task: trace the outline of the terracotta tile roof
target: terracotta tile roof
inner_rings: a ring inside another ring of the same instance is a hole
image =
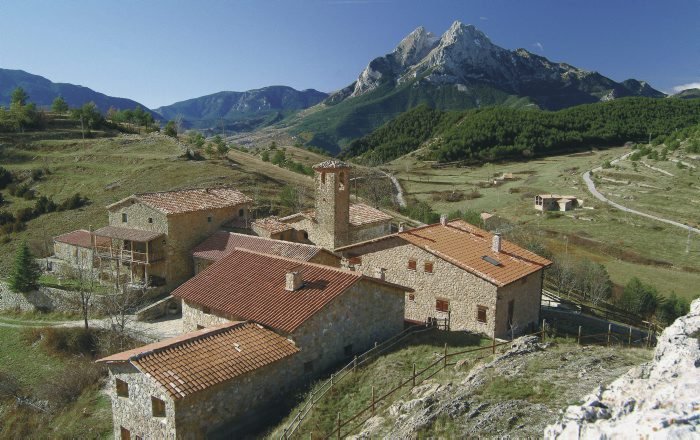
[[[97,360],[102,363],[129,362],[161,384],[174,399],[181,398],[250,372],[294,354],[300,350],[291,341],[257,324],[248,322],[234,322],[185,334]]]
[[[359,227],[375,223],[386,222],[391,221],[392,217],[380,210],[364,204],[350,204],[349,211],[349,221],[351,226]],[[313,221],[316,221],[316,214],[315,210],[310,210],[290,215],[279,219],[281,222],[291,222],[296,220],[301,217],[307,218]]]
[[[90,232],[86,230],[78,230],[67,233],[54,237],[54,241],[71,245],[78,247],[89,248],[93,246]],[[109,239],[102,237],[96,237],[96,241],[98,245],[109,245]]]
[[[165,234],[153,231],[148,231],[130,228],[111,226],[105,226],[94,231],[95,236],[105,237],[123,240],[142,242],[148,242]]]
[[[211,308],[214,312],[237,319],[252,320],[277,330],[290,333],[361,279],[393,287],[402,292],[413,291],[408,288],[365,276],[360,273],[281,257],[257,253],[241,249],[236,249],[176,289],[172,294],[189,302]],[[301,271],[304,281],[304,287],[295,291],[285,291],[286,273],[291,271]]]
[[[218,188],[208,188],[188,189],[172,191],[135,194],[111,205],[107,206],[107,210],[116,207],[130,200],[136,200],[166,214],[175,214],[205,210],[217,209],[235,206],[240,204],[252,202],[252,199],[241,192],[232,188],[220,187]]]
[[[549,260],[505,240],[501,239],[501,252],[497,253],[492,250],[492,239],[494,234],[481,229],[461,220],[447,222],[447,225],[437,224],[425,226],[336,249],[340,252],[350,251],[364,245],[398,237],[423,249],[455,265],[500,287],[511,283],[552,264]],[[495,260],[500,264],[494,265],[482,257]]]
[[[273,216],[265,218],[256,220],[252,224],[252,226],[268,231],[273,234],[280,233],[289,230],[293,229],[291,226],[283,222],[277,217]]]
[[[276,255],[298,260],[307,261],[314,257],[320,252],[331,253],[317,246],[265,238],[243,234],[218,231],[193,249],[193,257],[198,258],[217,261],[232,252],[236,248],[240,248],[260,253]]]
[[[313,169],[334,169],[347,168],[351,168],[350,165],[342,161],[335,159],[331,159],[317,164],[313,166]]]

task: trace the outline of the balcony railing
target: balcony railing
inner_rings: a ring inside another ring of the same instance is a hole
[[[149,253],[116,248],[107,246],[95,246],[96,255],[102,258],[120,260],[124,262],[143,263],[143,264],[156,262],[164,258],[160,253],[150,251]]]

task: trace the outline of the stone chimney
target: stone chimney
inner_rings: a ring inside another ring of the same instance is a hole
[[[302,274],[300,271],[288,271],[286,274],[286,281],[285,290],[290,291],[295,291],[303,287],[304,284]]]
[[[404,232],[404,223],[402,222],[400,222],[398,228],[398,232]]]
[[[445,225],[447,224],[447,215],[445,214],[441,214],[440,219],[440,224],[444,226]]]
[[[385,279],[385,269],[383,268],[375,268],[374,271],[374,277],[380,280],[384,281]]]
[[[493,252],[500,253],[501,249],[501,237],[499,233],[495,233],[493,236],[492,241],[492,248]]]

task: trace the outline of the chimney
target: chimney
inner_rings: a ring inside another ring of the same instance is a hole
[[[445,225],[447,224],[447,215],[445,214],[441,214],[440,219],[440,224],[444,226]]]
[[[302,273],[298,271],[288,271],[286,274],[286,281],[285,290],[290,291],[295,291],[303,287],[303,280]]]
[[[402,222],[400,222],[398,228],[398,232],[404,232],[404,223]]]
[[[499,233],[495,233],[493,236],[492,241],[492,248],[493,252],[499,253],[501,250],[501,237]]]
[[[385,269],[383,268],[375,268],[374,271],[374,277],[380,280],[384,281],[385,279]]]

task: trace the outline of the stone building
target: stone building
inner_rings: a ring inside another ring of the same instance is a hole
[[[405,315],[408,320],[423,322],[432,318],[448,318],[450,330],[465,330],[503,337],[526,330],[528,326],[538,322],[540,308],[543,271],[551,262],[508,241],[501,239],[500,235],[485,231],[460,220],[447,222],[444,217],[439,224],[424,226],[337,249],[344,257],[344,265],[356,271],[366,274],[382,273],[387,281],[411,287],[415,290],[406,294]]]
[[[327,250],[317,246],[287,241],[278,240],[243,234],[224,231],[218,231],[194,248],[193,253],[195,274],[197,274],[215,262],[232,252],[237,248],[299,260],[331,266],[340,267],[340,257]]]
[[[296,358],[310,379],[342,360],[402,331],[404,323],[404,296],[411,289],[360,273],[308,262],[236,249],[176,289],[172,296],[182,299],[183,329],[189,331],[231,321],[250,320],[259,323],[292,340],[302,350]]]
[[[54,247],[54,260],[83,270],[88,270],[94,267],[94,253],[93,238],[89,230],[77,230],[54,237],[53,241]],[[105,238],[99,237],[96,241],[97,245],[102,246],[109,246],[109,240]],[[53,268],[54,271],[59,268]]]
[[[351,167],[346,163],[336,160],[328,160],[314,166],[315,176],[315,209],[298,213],[285,217],[270,217],[253,222],[252,229],[257,235],[268,238],[315,244],[330,250],[349,244],[374,238],[391,233],[391,217],[379,210],[364,204],[350,204],[350,177]]]
[[[106,364],[110,372],[107,390],[111,398],[115,439],[198,439],[208,437],[213,433],[227,430],[232,425],[257,416],[255,412],[294,388],[294,378],[303,376],[302,366],[294,361],[301,351],[293,342],[258,324],[247,322],[229,322],[218,326],[188,333],[104,358],[97,361]]]
[[[540,194],[535,197],[535,209],[542,211],[568,211],[583,206],[583,201],[574,196],[564,196],[552,194]]]
[[[191,252],[196,245],[226,224],[237,226],[247,224],[249,209],[253,199],[232,188],[203,188],[151,193],[135,194],[108,206],[108,225],[91,232],[94,255],[99,264],[99,271],[112,277],[116,276],[123,283],[153,286],[163,285],[167,290],[175,287],[193,275],[194,270]]]

